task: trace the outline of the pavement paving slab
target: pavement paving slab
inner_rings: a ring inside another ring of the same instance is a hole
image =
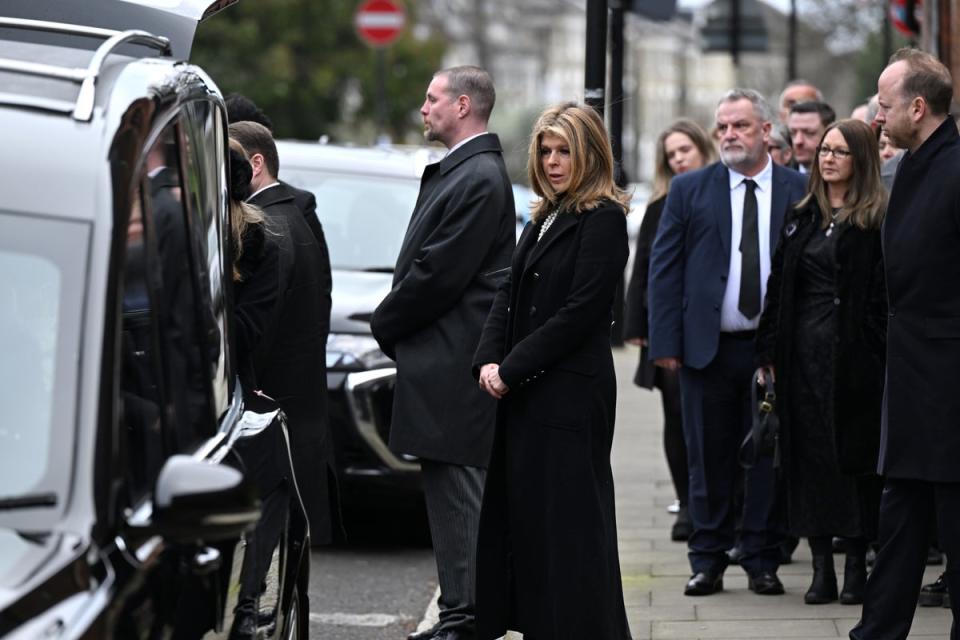
[[[685,544],[670,541],[669,537],[673,516],[665,511],[675,498],[662,446],[662,412],[659,395],[631,384],[639,352],[634,346],[613,350],[618,382],[617,420],[612,458],[615,479],[619,545],[625,602],[634,640],[716,640],[773,639],[808,640],[827,638],[845,638],[859,618],[861,607],[835,604],[813,606],[804,604],[803,597],[811,578],[809,547],[803,541],[794,555],[794,563],[782,567],[778,573],[787,590],[784,596],[759,596],[748,591],[746,576],[738,566],[729,567],[724,578],[725,591],[708,597],[693,598],[682,595],[683,587],[690,574]],[[910,639],[950,637],[951,610],[939,608],[917,608]],[[927,567],[924,583],[935,580],[944,567]],[[842,581],[843,556],[834,556]]]

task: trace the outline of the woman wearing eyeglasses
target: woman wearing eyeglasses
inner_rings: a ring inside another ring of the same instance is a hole
[[[773,260],[765,309],[758,330],[758,363],[774,366],[781,430],[783,495],[790,534],[808,538],[813,555],[814,576],[804,602],[819,605],[839,599],[831,545],[833,536],[848,539],[843,588],[839,598],[842,604],[861,604],[866,578],[865,556],[868,542],[875,537],[881,485],[876,474],[884,368],[886,307],[879,231],[886,205],[879,169],[879,155],[875,133],[864,122],[849,119],[830,124],[821,140],[811,172],[808,192],[785,221],[781,238]]]

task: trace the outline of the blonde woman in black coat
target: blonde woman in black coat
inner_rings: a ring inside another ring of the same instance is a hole
[[[664,448],[679,507],[676,520],[671,528],[671,540],[686,541],[693,529],[688,510],[689,476],[682,422],[679,371],[654,366],[648,355],[649,324],[647,292],[651,250],[673,177],[702,168],[716,159],[715,147],[706,132],[690,119],[679,119],[663,131],[657,140],[655,174],[652,192],[637,237],[632,274],[627,293],[627,311],[624,326],[625,337],[628,342],[641,346],[638,366],[634,379],[634,384],[647,389],[658,388],[661,394],[664,417]]]
[[[478,640],[494,640],[510,629],[522,632],[527,640],[627,640],[630,636],[623,602],[610,460],[615,414],[616,382],[609,342],[614,294],[628,255],[625,215],[629,198],[613,183],[613,159],[602,120],[592,108],[567,103],[544,111],[534,126],[528,163],[529,181],[541,199],[519,240],[506,282],[499,289],[474,359],[474,372],[482,389],[499,400],[494,445],[485,487],[478,546],[477,612]]]
[[[865,555],[868,542],[876,536],[880,489],[877,467],[884,372],[886,305],[880,237],[880,228],[886,204],[881,182],[876,136],[864,122],[848,119],[830,125],[821,140],[811,174],[808,192],[785,221],[780,242],[773,260],[766,307],[758,331],[759,363],[774,366],[782,433],[786,510],[791,534],[808,537],[813,555],[813,579],[804,601],[815,605],[838,600],[837,583],[831,550],[832,536],[848,539],[841,604],[862,603],[866,577]]]

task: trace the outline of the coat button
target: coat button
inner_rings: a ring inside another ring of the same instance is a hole
[[[839,306],[841,301],[839,297],[835,297],[837,298],[834,298],[833,302],[835,306]]]
[[[888,312],[888,316],[890,317],[894,317],[896,314],[896,308],[894,307],[890,307]]]
[[[533,279],[538,279],[540,278],[540,274],[538,272],[534,272],[532,275]]]
[[[721,281],[726,282],[728,278],[728,275],[726,274],[721,274],[720,277]]]
[[[529,315],[533,316],[535,315],[537,310],[535,306],[531,306],[529,313]]]

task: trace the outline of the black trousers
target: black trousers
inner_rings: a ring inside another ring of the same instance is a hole
[[[690,476],[689,510],[694,530],[688,542],[690,564],[693,572],[718,572],[726,566],[726,552],[735,545],[735,498],[739,479],[743,477],[743,500],[740,541],[743,552],[741,566],[751,575],[764,571],[776,572],[779,564],[778,546],[781,537],[774,524],[775,475],[770,457],[761,458],[752,469],[745,471],[739,465],[738,454],[741,443],[751,425],[750,386],[753,382],[754,340],[752,335],[721,334],[717,355],[709,365],[700,371],[683,366],[680,377],[683,405],[683,422]]]
[[[680,388],[679,373],[660,368],[657,373],[657,385],[660,389],[664,418],[663,443],[670,473],[679,503],[683,507],[688,506],[689,494],[689,473],[687,463],[687,453],[683,430],[682,413],[682,401]]]
[[[934,522],[942,548],[947,556],[948,565],[945,573],[951,600],[954,621],[950,640],[960,640],[957,618],[960,613],[960,567],[960,483],[933,483],[915,480],[886,479],[880,506],[879,539],[880,546],[875,564],[868,578],[861,620],[848,636],[853,640],[901,640],[907,638],[911,627],[923,576],[931,531]]]
[[[477,543],[482,496],[486,473],[484,469],[420,459],[421,475],[440,586],[438,630],[455,630],[471,638],[475,632],[475,593]]]

